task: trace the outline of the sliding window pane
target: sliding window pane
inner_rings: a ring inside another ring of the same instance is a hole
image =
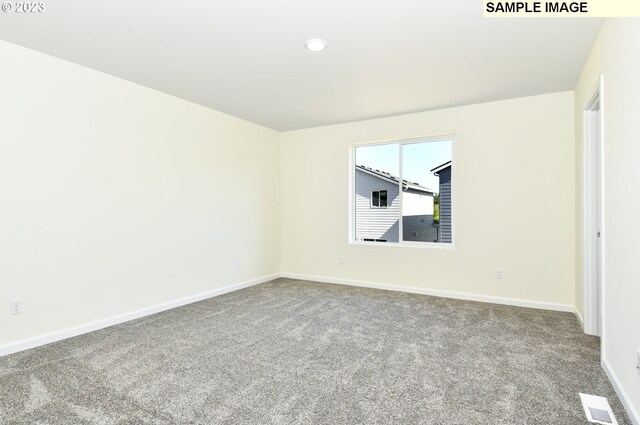
[[[402,241],[452,243],[452,228],[451,224],[452,214],[451,192],[452,144],[450,140],[402,144],[402,170],[403,182],[402,205]]]

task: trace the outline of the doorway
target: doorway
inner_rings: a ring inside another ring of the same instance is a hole
[[[583,233],[584,249],[584,330],[588,334],[602,336],[603,298],[603,267],[604,263],[603,246],[603,152],[603,138],[602,77],[600,75],[593,95],[585,107],[583,115],[584,119],[584,225]]]

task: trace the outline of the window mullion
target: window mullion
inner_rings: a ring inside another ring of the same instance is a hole
[[[399,215],[398,219],[399,223],[399,228],[398,243],[403,243],[403,219],[402,221],[403,213],[403,168],[403,143],[398,143],[399,149],[399,203],[400,201],[399,210]]]

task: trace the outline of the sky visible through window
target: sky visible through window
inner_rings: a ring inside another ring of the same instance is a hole
[[[452,159],[451,140],[415,143],[402,145],[403,159],[403,179],[417,183],[438,192],[438,178],[432,174],[430,170]],[[399,159],[400,145],[396,143],[379,145],[361,146],[356,148],[356,165],[363,165],[398,176],[399,176]]]

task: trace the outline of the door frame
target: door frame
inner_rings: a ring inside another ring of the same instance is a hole
[[[603,206],[604,192],[604,119],[603,96],[603,76],[600,74],[593,94],[583,110],[583,173],[583,255],[584,333],[603,337],[604,307],[604,248],[604,210]],[[601,235],[598,241],[598,231]],[[597,178],[599,171],[600,179]],[[598,214],[600,219],[598,223]]]

